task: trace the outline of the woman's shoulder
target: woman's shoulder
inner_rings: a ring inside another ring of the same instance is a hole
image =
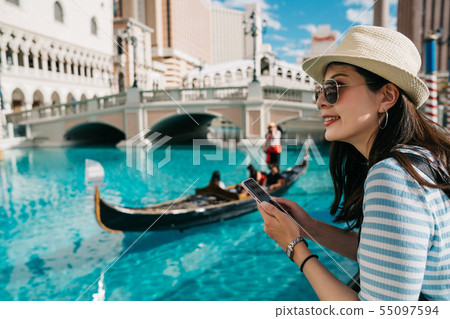
[[[377,173],[384,172],[389,173],[393,171],[395,172],[399,172],[403,171],[401,165],[396,159],[392,157],[388,157],[374,164],[370,169],[368,175],[369,176],[375,173]]]
[[[388,183],[392,185],[397,185],[394,187],[411,187],[416,188],[421,186],[417,182],[403,167],[395,158],[389,157],[378,162],[371,167],[366,178],[365,187],[372,182],[383,180],[383,183]]]
[[[378,162],[371,167],[366,178],[366,186],[371,181],[381,179],[396,185],[396,187],[403,186],[408,188],[423,189],[420,185],[408,171],[393,157],[388,157]],[[423,157],[435,168],[439,168],[441,171],[446,172],[442,165],[433,155],[428,149],[418,146],[400,145],[391,150],[394,151]],[[425,175],[416,167],[416,171],[426,179],[430,179]]]
[[[420,146],[410,145],[405,145],[401,144],[403,145],[398,145],[392,149],[394,150],[392,151],[401,152],[399,153],[409,154],[413,155],[420,156],[426,159],[434,169],[439,170],[437,171],[447,172],[447,171],[443,165],[429,150],[425,148]]]

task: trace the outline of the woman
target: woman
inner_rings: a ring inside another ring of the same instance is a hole
[[[418,300],[420,294],[431,300],[450,300],[450,198],[444,194],[449,188],[448,180],[437,185],[425,174],[413,167],[411,158],[415,156],[423,159],[431,169],[448,179],[450,140],[442,129],[425,118],[417,109],[428,97],[427,87],[417,76],[421,63],[420,55],[412,42],[400,33],[380,27],[358,26],[352,28],[333,54],[312,58],[304,62],[303,68],[313,78],[322,85],[316,88],[316,102],[321,112],[326,130],[325,138],[332,143],[330,153],[330,169],[335,191],[331,212],[337,222],[346,222],[349,228],[345,230],[311,218],[297,203],[281,198],[276,199],[293,218],[281,212],[268,202],[258,206],[265,223],[265,232],[279,244],[300,268],[321,300]],[[360,293],[354,291],[331,274],[309,250],[303,237],[316,242],[344,256],[358,261],[360,272]]]

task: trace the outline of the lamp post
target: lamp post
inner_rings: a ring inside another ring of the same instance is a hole
[[[130,40],[131,40],[133,48],[133,53],[134,71],[134,77],[133,86],[131,87],[137,88],[137,82],[136,65],[136,48],[137,44],[136,42],[136,38],[137,37],[131,36]]]
[[[138,88],[137,83],[136,64],[136,54],[137,40],[135,36],[133,35],[131,35],[131,31],[132,23],[129,22],[127,25],[127,34],[132,44],[133,48],[133,72],[134,74],[133,79],[134,79],[132,87],[134,88]]]
[[[254,64],[253,73],[253,82],[258,82],[258,80],[256,74],[256,38],[258,35],[258,30],[256,18],[256,13],[257,12],[253,11],[252,12],[249,18],[250,18],[250,29],[247,29],[247,26],[248,22],[246,19],[243,21],[244,29],[244,35],[246,35],[250,34],[253,38],[253,60]],[[262,20],[262,28],[261,32],[263,33],[265,32],[266,24],[266,20]]]

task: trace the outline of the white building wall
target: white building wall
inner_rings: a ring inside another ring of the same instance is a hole
[[[244,41],[243,22],[245,14],[241,11],[223,8],[212,7],[211,23],[212,27],[211,39],[212,47],[212,64],[215,64],[244,58]]]
[[[64,12],[64,23],[56,21],[54,17],[54,0],[20,0],[18,6],[3,0],[0,3],[0,22],[23,31],[28,31],[34,34],[44,35],[54,41],[58,41],[81,47],[101,53],[111,55],[113,48],[113,44],[111,40],[113,33],[113,0],[94,1],[90,0],[79,0],[75,1],[67,0],[59,0]],[[91,34],[91,18],[95,17],[98,27],[97,35]]]
[[[112,0],[97,1],[81,0],[76,1],[64,0],[59,1],[43,0],[38,1],[28,0],[20,0],[18,6],[6,1],[0,1],[0,55],[1,61],[0,78],[5,112],[11,112],[14,104],[17,110],[31,109],[33,102],[33,95],[41,93],[43,97],[41,106],[55,104],[51,96],[57,94],[61,103],[66,103],[69,94],[78,100],[84,97],[89,98],[111,94],[112,90],[111,83],[113,67],[112,60],[114,45],[111,39],[113,32],[113,15]],[[63,22],[55,20],[54,2],[59,2],[63,10]],[[91,32],[91,18],[95,18],[97,26],[97,35]],[[23,53],[23,65],[19,65],[19,56]],[[40,55],[42,68],[38,68],[38,59]],[[7,50],[12,51],[12,57],[7,57]],[[68,70],[74,65],[75,75]],[[33,56],[31,59],[33,67],[29,63],[30,52]],[[18,103],[17,98],[23,96]],[[56,70],[59,62],[59,71]]]

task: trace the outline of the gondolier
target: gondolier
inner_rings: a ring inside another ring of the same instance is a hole
[[[267,155],[266,163],[270,165],[275,165],[278,167],[279,163],[280,155],[282,151],[281,140],[281,131],[279,130],[274,122],[270,122],[268,128],[269,132],[266,136],[266,141],[264,145],[264,150]]]

